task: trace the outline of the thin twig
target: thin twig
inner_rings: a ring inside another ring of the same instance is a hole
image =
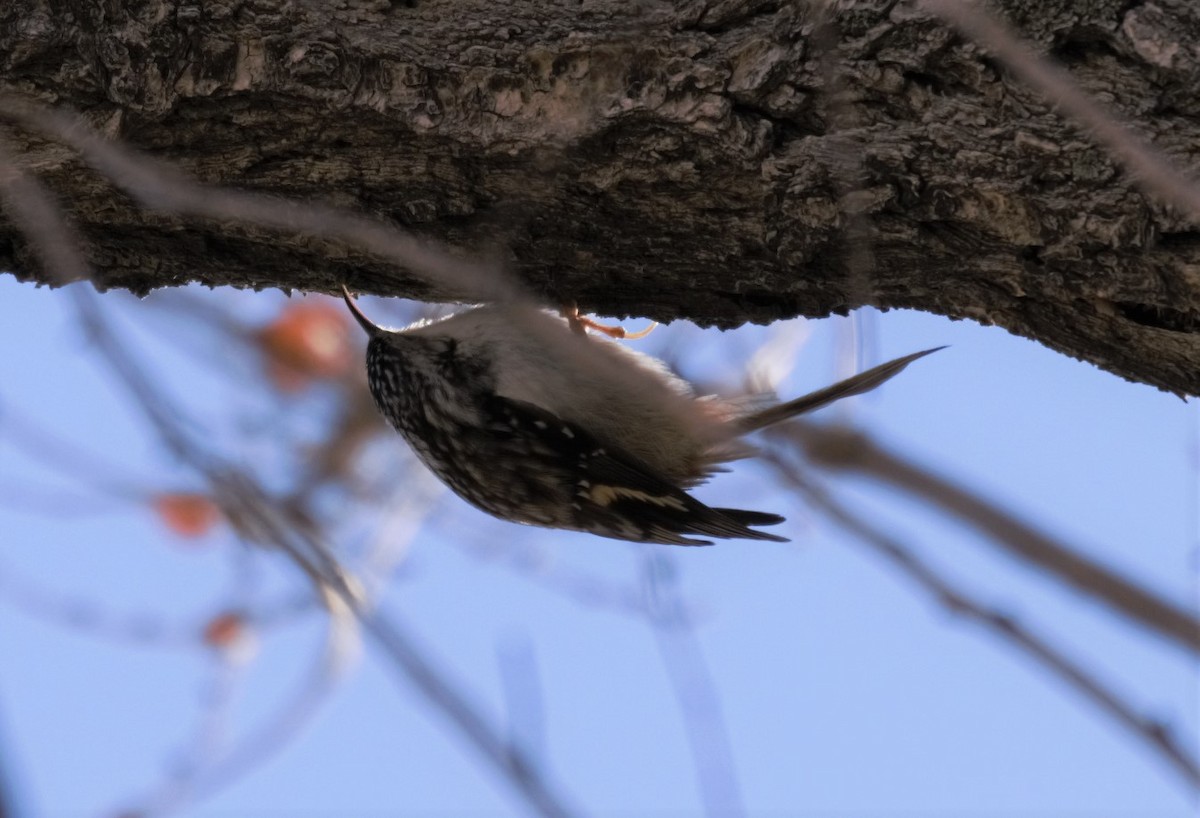
[[[951,481],[885,450],[860,430],[793,423],[773,433],[796,444],[815,463],[828,468],[855,472],[884,482],[905,493],[912,494],[987,534],[990,541],[1008,554],[1038,567],[1046,574],[1099,601],[1112,610],[1194,654],[1200,654],[1200,619],[1181,607],[1109,569]]]
[[[200,184],[172,165],[104,139],[78,115],[45,107],[24,98],[0,94],[0,118],[7,117],[75,148],[89,164],[148,207],[176,214],[255,225],[269,229],[340,241],[401,266],[460,300],[502,303],[508,320],[519,327],[529,346],[556,360],[565,371],[597,373],[579,384],[622,381],[698,439],[719,443],[728,437],[731,429],[687,396],[663,382],[658,374],[629,364],[628,359],[608,343],[569,333],[565,319],[549,316],[517,281],[496,265],[468,262],[432,241],[424,241],[383,222],[339,208]],[[81,260],[67,270],[87,269]]]
[[[21,171],[15,160],[15,154],[6,138],[0,135],[0,206],[36,250],[41,259],[46,274],[51,281],[60,285],[90,278],[90,267],[80,247],[79,238],[45,187],[31,175]],[[0,112],[7,98],[0,94]]]
[[[82,444],[67,441],[62,437],[45,429],[31,418],[25,416],[6,404],[0,404],[0,438],[58,474],[109,498],[127,500],[143,500],[153,493],[145,482],[116,462],[87,451]]]
[[[877,266],[874,250],[875,231],[866,211],[854,203],[855,195],[860,193],[866,176],[863,159],[863,145],[849,134],[855,128],[854,113],[844,98],[848,91],[838,49],[841,34],[833,13],[833,2],[817,3],[809,45],[817,54],[819,72],[824,83],[822,98],[828,119],[830,151],[827,166],[843,223],[843,249],[846,277],[845,291],[864,305],[875,305],[877,298],[871,283]]]
[[[226,515],[250,542],[274,545],[288,555],[318,586],[335,594],[349,608],[407,682],[413,685],[434,708],[448,718],[489,763],[541,816],[567,816],[570,811],[526,757],[499,737],[471,702],[451,685],[446,674],[435,668],[405,629],[379,611],[364,608],[356,583],[341,567],[326,544],[311,530],[281,510],[267,492],[249,475],[228,465],[194,442],[182,429],[178,408],[169,402],[117,340],[88,291],[73,287],[81,320],[97,346],[163,441],[179,459],[204,476]],[[0,199],[31,242],[52,280],[66,282],[74,274],[91,275],[73,233],[41,183],[19,170],[0,141]],[[69,132],[73,126],[82,143],[113,162],[140,178],[140,169],[132,158],[108,146],[72,118],[54,114]],[[350,219],[368,238],[374,226]],[[300,208],[303,222],[321,210]],[[264,203],[255,200],[248,205],[250,211]],[[373,237],[394,238],[385,231]]]
[[[1191,789],[1200,792],[1200,765],[1175,738],[1166,724],[1140,716],[1119,694],[1028,627],[1010,616],[983,605],[959,590],[895,538],[867,523],[862,516],[851,512],[822,487],[776,455],[766,456],[781,477],[839,525],[887,559],[949,611],[962,616],[997,635],[1026,654],[1081,694],[1171,765],[1185,780]]]
[[[118,613],[90,600],[64,595],[38,585],[27,577],[19,576],[5,563],[0,562],[0,599],[15,610],[38,620],[110,640],[146,647],[173,649],[191,649],[197,644],[197,618],[193,617],[175,623],[166,623],[148,613]]]
[[[522,297],[519,285],[496,265],[476,263],[450,254],[432,242],[424,241],[384,222],[334,207],[200,184],[173,166],[152,157],[104,139],[75,114],[47,108],[20,97],[0,93],[0,116],[14,120],[67,144],[79,151],[87,162],[148,208],[183,215],[250,224],[273,230],[347,242],[381,258],[387,259],[466,301],[507,301]],[[73,271],[72,280],[82,277],[85,267],[48,258],[46,267]],[[31,228],[19,223],[28,236]]]
[[[647,605],[649,622],[654,631],[658,648],[679,705],[692,756],[701,798],[706,814],[712,818],[733,818],[746,814],[732,748],[719,695],[690,619],[684,611],[674,568],[669,556],[652,546],[644,549],[643,575],[646,589],[651,598]]]
[[[346,669],[347,641],[357,642],[357,622],[344,606],[331,606],[325,642],[295,692],[261,725],[228,750],[222,748],[222,733],[227,731],[228,713],[224,707],[228,682],[219,676],[214,682],[210,711],[195,739],[195,749],[191,762],[161,790],[145,799],[144,805],[135,813],[142,816],[163,815],[181,810],[230,786],[250,774],[284,750],[320,710]]]
[[[497,647],[497,662],[505,710],[509,745],[519,748],[533,760],[539,760],[545,757],[545,700],[533,645],[525,634],[502,641]]]
[[[452,532],[455,536],[448,538],[449,544],[473,559],[490,562],[500,561],[503,567],[525,578],[543,589],[560,595],[578,605],[619,614],[643,618],[648,616],[644,595],[636,587],[608,580],[584,571],[567,569],[558,565],[538,547],[524,543],[515,543],[497,538],[484,541],[478,537],[479,529],[466,530],[466,526],[453,526],[439,520],[439,530]]]
[[[918,0],[921,6],[949,23],[989,51],[1011,72],[1037,91],[1058,110],[1075,120],[1119,162],[1124,165],[1137,185],[1190,215],[1193,223],[1200,222],[1200,186],[1195,178],[1121,123],[1116,115],[1088,97],[1064,70],[1038,55],[998,20],[987,13],[981,3],[967,3],[962,0]]]

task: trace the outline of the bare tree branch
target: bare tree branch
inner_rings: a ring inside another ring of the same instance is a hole
[[[1095,674],[1067,657],[1061,650],[1012,617],[979,603],[953,585],[893,537],[866,522],[862,516],[851,512],[815,481],[806,477],[797,469],[776,456],[768,456],[769,460],[779,475],[831,519],[861,542],[883,556],[949,611],[962,616],[998,636],[1020,650],[1078,692],[1164,760],[1181,776],[1192,790],[1200,792],[1200,762],[1191,756],[1166,725],[1138,715],[1132,706],[1111,688],[1101,682]]]
[[[0,14],[0,93],[86,110],[104,133],[173,160],[212,182],[341,203],[459,247],[490,247],[534,291],[551,302],[575,300],[586,309],[721,325],[844,312],[862,304],[914,308],[996,324],[1123,375],[1181,394],[1200,392],[1195,343],[1200,307],[1193,275],[1200,249],[1189,220],[1130,189],[1108,155],[992,60],[984,48],[952,34],[933,11],[977,6],[846,0],[838,3],[662,4],[602,0],[603,13],[518,0],[506,12],[517,19],[498,48],[490,25],[456,26],[415,9],[347,9],[335,4],[291,4],[271,16],[198,14],[185,0],[170,0],[152,20],[123,7],[89,25],[86,0],[62,0],[71,13],[44,16],[41,0],[11,0]],[[146,291],[187,281],[329,292],[342,280],[368,291],[444,300],[463,296],[352,247],[233,223],[212,224],[212,201],[182,204],[168,191],[145,189],[146,201],[205,216],[203,223],[145,212],[78,165],[72,152],[6,122],[4,128],[66,199],[93,248],[100,286]],[[1184,167],[1197,162],[1193,51],[1200,34],[1194,4],[1051,3],[995,0],[1043,50],[1070,56],[1076,81]],[[21,277],[43,280],[16,229],[0,223],[1,262]],[[468,3],[459,13],[488,20],[488,4]],[[38,37],[24,37],[26,20],[37,20]],[[469,52],[469,66],[442,57]],[[296,226],[284,207],[276,221]],[[237,212],[249,199],[225,200]]]
[[[643,583],[650,598],[647,615],[654,632],[660,655],[670,679],[688,737],[701,798],[706,814],[711,818],[735,818],[746,814],[733,752],[718,692],[711,675],[692,622],[684,610],[672,557],[651,546],[643,549]]]
[[[855,472],[884,482],[904,493],[911,494],[960,519],[991,537],[990,541],[1010,555],[1035,566],[1062,583],[1106,605],[1110,609],[1193,654],[1200,654],[1200,620],[1189,612],[1077,552],[958,485],[889,452],[861,430],[794,423],[775,433],[794,442],[812,462],[830,469]]]
[[[1063,69],[1040,57],[1002,23],[988,14],[981,3],[965,3],[960,0],[918,0],[920,5],[941,17],[995,55],[1007,69],[1038,91],[1050,102],[1079,123],[1119,161],[1124,164],[1136,183],[1150,193],[1187,213],[1194,224],[1200,224],[1200,186],[1197,179],[1133,133],[1116,115],[1088,97]]]
[[[147,207],[165,212],[229,222],[242,222],[277,231],[350,243],[434,282],[466,301],[509,301],[522,295],[517,285],[495,264],[480,264],[449,254],[435,243],[422,241],[380,221],[317,203],[301,203],[289,199],[202,185],[168,164],[100,137],[80,117],[60,110],[53,110],[10,95],[0,95],[0,114],[70,145],[100,172]],[[29,236],[36,237],[47,207],[25,205],[23,197],[15,200],[12,211],[30,210],[13,216]],[[61,257],[47,256],[47,267],[66,271],[60,280],[76,280],[87,268],[80,253]],[[51,245],[46,252],[60,254],[73,252]],[[27,183],[16,180],[16,184],[28,187]]]
[[[252,477],[232,467],[194,443],[179,426],[180,413],[165,398],[118,341],[89,293],[74,288],[80,316],[92,339],[172,453],[208,480],[213,494],[231,521],[250,542],[276,546],[313,580],[317,589],[331,593],[351,610],[404,679],[459,730],[488,763],[539,815],[560,817],[571,814],[564,803],[520,750],[507,744],[474,707],[425,656],[412,637],[396,621],[364,606],[356,581],[347,574],[319,535],[279,509],[269,494]],[[19,170],[0,144],[0,202],[16,212],[52,276],[61,282],[89,271],[71,231],[39,183]]]

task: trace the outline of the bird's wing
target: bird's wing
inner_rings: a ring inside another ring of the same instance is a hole
[[[635,541],[687,545],[712,544],[687,535],[779,541],[787,539],[755,530],[749,526],[783,523],[783,517],[760,512],[712,508],[691,497],[686,492],[622,449],[596,439],[579,425],[529,403],[495,395],[488,403],[487,410],[494,420],[489,427],[499,436],[511,435],[513,445],[529,458],[528,467],[560,482],[572,509],[575,527],[605,536]]]

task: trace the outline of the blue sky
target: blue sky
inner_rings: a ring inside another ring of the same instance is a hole
[[[976,627],[946,614],[874,555],[775,485],[766,469],[748,462],[699,491],[703,500],[784,513],[789,544],[730,542],[703,549],[646,547],[495,522],[447,494],[437,499],[382,602],[496,723],[521,738],[571,805],[586,814],[696,814],[702,807],[688,735],[664,656],[700,656],[720,701],[742,803],[750,814],[1077,813],[1185,815],[1195,805],[1170,769],[1047,673]],[[57,614],[189,635],[253,576],[257,599],[289,599],[305,589],[280,555],[246,552],[225,532],[198,547],[179,544],[139,505],[99,496],[100,513],[30,513],[9,495],[0,508],[0,753],[25,815],[102,815],[140,805],[182,767],[219,673],[207,652],[189,642],[151,646],[81,631],[30,612],[28,597],[50,594]],[[1067,542],[1194,610],[1198,596],[1197,421],[1194,406],[991,328],[903,311],[861,317],[869,364],[930,346],[951,345],[840,412],[907,456],[997,500]],[[522,815],[523,806],[369,646],[296,737],[252,772],[185,810],[198,817],[262,812]],[[1042,633],[1133,702],[1141,713],[1166,720],[1196,753],[1200,705],[1195,664],[1176,650],[994,551],[972,533],[868,481],[837,479],[839,495],[982,600]],[[0,358],[0,487],[66,485],[72,495],[96,499],[12,445],[10,417],[20,415],[87,447],[146,486],[200,487],[162,449],[85,341],[63,296],[0,276],[0,334],[10,354]],[[102,301],[159,379],[223,453],[269,472],[272,423],[303,429],[322,417],[322,400],[274,401],[247,394],[256,371],[242,347],[210,347],[202,363],[178,350],[192,331],[146,304],[107,295]],[[233,739],[265,718],[298,688],[321,646],[324,618],[314,610],[290,616],[258,635],[258,653],[239,673],[227,726]],[[660,328],[637,347],[687,349],[680,368],[691,378],[733,387],[767,329],[720,333],[682,325]],[[695,620],[694,630],[663,638],[641,618],[610,604],[582,603],[562,587],[580,575],[639,597],[648,565],[672,572]],[[836,318],[806,324],[811,336],[779,392],[788,397],[842,377],[833,363],[851,324]],[[264,318],[280,307],[280,295],[219,292],[202,297],[236,314]],[[365,469],[407,469],[401,440],[374,449]],[[350,549],[378,520],[366,516],[340,527]]]

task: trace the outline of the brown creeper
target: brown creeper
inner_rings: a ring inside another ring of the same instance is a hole
[[[529,305],[503,304],[476,307],[435,322],[418,324],[397,331],[380,328],[365,318],[343,287],[345,301],[370,338],[367,351],[368,384],[378,408],[427,466],[447,485],[469,503],[501,519],[532,525],[584,531],[622,540],[683,545],[712,544],[687,535],[781,541],[786,539],[751,527],[779,524],[785,518],[765,512],[709,507],[686,493],[727,462],[755,453],[740,436],[877,386],[932,349],[905,356],[803,397],[750,412],[729,401],[698,397],[660,362],[619,344],[569,332],[566,321]]]

